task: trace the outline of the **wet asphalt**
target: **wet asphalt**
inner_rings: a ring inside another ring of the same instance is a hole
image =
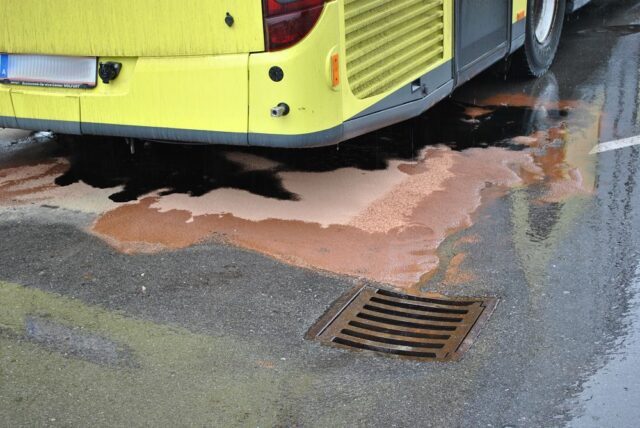
[[[475,279],[453,287],[445,284],[443,267],[421,289],[455,295],[499,297],[499,306],[465,357],[457,363],[422,363],[334,349],[304,339],[305,333],[336,299],[360,282],[348,277],[296,267],[229,245],[207,242],[184,249],[150,254],[123,254],[84,230],[95,220],[91,215],[46,204],[6,207],[0,211],[0,301],[0,424],[7,426],[515,426],[635,427],[640,419],[640,371],[638,367],[640,215],[640,148],[636,146],[594,155],[586,154],[596,143],[640,135],[640,1],[601,1],[570,17],[553,71],[541,80],[504,79],[497,69],[479,76],[426,116],[320,153],[326,155],[321,166],[297,154],[256,152],[283,160],[294,170],[311,170],[351,165],[370,170],[388,159],[415,157],[414,134],[420,133],[458,149],[496,145],[520,150],[509,138],[534,132],[545,123],[522,109],[506,109],[472,129],[448,120],[451,111],[506,89],[538,99],[573,100],[590,107],[565,118],[575,142],[574,153],[596,190],[551,203],[541,203],[542,186],[521,186],[481,207],[474,225],[451,236],[439,249],[444,265],[464,245],[464,267]],[[198,195],[212,190],[211,182],[198,180],[201,156],[153,145],[150,161],[158,172],[152,179],[141,177],[126,160],[101,166],[76,146],[68,153],[81,159],[59,179],[59,185],[80,180],[98,188],[127,184],[114,198],[121,203],[156,189]],[[12,133],[0,146],[0,164],[13,164],[22,158],[54,156],[65,150],[55,142]],[[215,186],[233,186],[270,197],[289,198],[287,192],[262,177],[244,177],[229,169],[228,180]],[[205,160],[226,168],[214,148]]]

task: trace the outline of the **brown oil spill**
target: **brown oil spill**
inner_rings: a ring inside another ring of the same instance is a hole
[[[405,287],[412,285],[438,266],[437,247],[451,232],[471,225],[471,215],[480,206],[482,189],[489,185],[507,187],[523,183],[517,172],[524,169],[533,172],[537,169],[528,154],[496,148],[478,149],[457,152],[445,147],[426,149],[419,160],[407,163],[413,165],[426,164],[423,172],[398,176],[397,166],[382,171],[383,178],[375,177],[376,172],[356,172],[365,178],[360,181],[331,181],[332,172],[316,173],[307,178],[306,191],[298,194],[299,200],[294,202],[262,197],[237,190],[212,191],[193,204],[197,215],[190,209],[190,198],[182,196],[145,198],[140,203],[122,206],[99,217],[93,230],[125,251],[138,251],[145,248],[182,248],[212,237],[261,252],[293,264],[361,277]],[[378,192],[367,192],[369,174],[378,182]],[[287,208],[291,203],[299,206],[290,212]],[[279,218],[264,213],[279,213]],[[323,189],[319,195],[314,189]],[[283,183],[289,182],[285,175]]]
[[[566,149],[571,139],[565,123],[577,105],[537,105],[525,96],[504,96],[478,105],[446,102],[419,119],[377,132],[340,146],[300,151],[175,146],[154,144],[139,148],[136,156],[130,156],[126,145],[102,140],[78,143],[66,158],[49,165],[27,166],[0,173],[0,204],[49,200],[51,205],[72,206],[73,195],[85,200],[91,188],[102,202],[75,204],[98,214],[91,231],[124,252],[150,252],[188,247],[211,239],[257,251],[291,264],[392,284],[398,287],[411,287],[433,274],[439,265],[438,248],[448,236],[472,225],[474,216],[488,194],[499,197],[515,186],[540,185],[546,189],[540,204],[588,191],[578,168],[566,161]],[[473,275],[461,270],[462,256],[453,259],[446,277],[450,285],[473,280]],[[58,204],[58,192],[63,192],[66,203]]]

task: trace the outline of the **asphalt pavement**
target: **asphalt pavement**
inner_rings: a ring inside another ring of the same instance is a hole
[[[640,145],[590,155],[597,144],[640,135],[640,1],[599,1],[569,17],[556,63],[548,75],[538,80],[506,78],[500,67],[480,75],[424,116],[335,147],[304,152],[140,144],[132,156],[124,142],[83,138],[70,141],[22,131],[0,130],[0,419],[3,426],[336,426],[635,427],[640,419],[640,297],[640,172]],[[499,304],[464,357],[458,362],[423,362],[328,347],[304,336],[341,295],[361,284],[446,295],[499,298]],[[411,206],[405,217],[384,214],[389,205],[394,215]]]

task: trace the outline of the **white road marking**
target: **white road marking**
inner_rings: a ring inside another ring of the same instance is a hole
[[[595,154],[615,150],[636,145],[640,145],[640,136],[636,136],[628,138],[617,140],[599,144],[592,149],[589,154]]]

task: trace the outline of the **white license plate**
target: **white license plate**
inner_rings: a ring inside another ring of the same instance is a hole
[[[0,54],[0,83],[34,86],[45,86],[71,88],[95,88],[97,81],[97,57],[80,57],[37,55]]]

